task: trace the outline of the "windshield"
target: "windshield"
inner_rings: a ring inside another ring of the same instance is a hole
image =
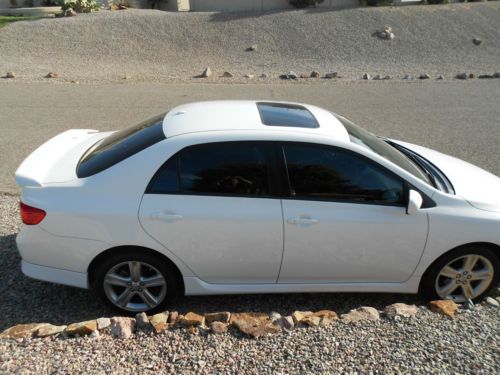
[[[374,152],[397,165],[421,180],[431,185],[432,183],[427,175],[420,167],[404,154],[384,141],[379,137],[356,125],[341,116],[335,115],[335,116],[345,127],[349,135],[351,142],[359,145]]]

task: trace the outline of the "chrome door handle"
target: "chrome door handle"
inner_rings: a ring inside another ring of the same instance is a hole
[[[184,216],[172,213],[161,212],[157,212],[150,215],[153,220],[159,220],[167,222],[172,222],[181,220]]]
[[[308,217],[295,217],[287,220],[287,221],[289,224],[300,225],[311,225],[319,223],[319,220],[317,219],[312,218]]]

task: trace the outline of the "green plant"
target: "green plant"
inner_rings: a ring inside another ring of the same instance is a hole
[[[60,0],[61,6],[63,11],[72,8],[75,12],[80,13],[88,13],[99,10],[99,6],[96,1],[97,0],[71,0],[66,2],[65,0]]]
[[[317,5],[318,4],[323,2],[325,0],[289,0],[289,3],[297,8],[304,8]]]

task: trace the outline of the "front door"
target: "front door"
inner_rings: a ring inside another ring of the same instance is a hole
[[[278,283],[383,282],[404,282],[410,277],[418,263],[424,249],[428,225],[426,211],[422,210],[412,215],[406,215],[403,180],[376,163],[350,151],[339,148],[300,143],[282,145],[289,177],[291,197],[283,200],[285,239],[284,257]]]

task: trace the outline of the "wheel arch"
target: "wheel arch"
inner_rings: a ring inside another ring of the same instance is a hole
[[[166,262],[173,271],[178,282],[181,287],[179,294],[184,295],[185,293],[185,289],[184,280],[181,272],[177,266],[173,261],[163,254],[155,250],[146,247],[136,246],[117,246],[106,250],[97,255],[90,263],[87,270],[88,276],[88,283],[91,288],[93,288],[94,282],[95,272],[99,264],[106,259],[108,259],[116,254],[126,252],[137,252],[148,253],[153,256],[158,258]]]

